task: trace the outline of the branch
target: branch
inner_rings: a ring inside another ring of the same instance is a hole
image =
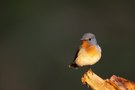
[[[126,79],[122,78],[123,77],[118,77],[114,75],[109,79],[104,80],[97,75],[91,70],[89,70],[83,75],[82,79],[82,83],[85,84],[87,84],[89,86],[94,90],[135,90],[135,83]]]

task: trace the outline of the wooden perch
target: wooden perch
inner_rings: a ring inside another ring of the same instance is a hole
[[[104,80],[97,75],[91,70],[89,70],[83,75],[82,79],[82,83],[85,84],[86,84],[94,90],[135,90],[135,83],[126,79],[122,78],[123,77],[118,77],[114,75],[109,79]]]

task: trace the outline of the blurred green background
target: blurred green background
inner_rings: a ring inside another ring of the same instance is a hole
[[[94,33],[100,46],[102,47],[103,54],[101,59],[98,63],[91,67],[95,73],[99,75],[103,78],[109,78],[114,74],[135,81],[135,43],[135,2],[127,1],[128,2],[120,1],[113,1],[103,0],[105,1],[98,0],[94,1],[90,0],[48,0],[41,1],[23,0],[19,1],[15,0],[9,1],[3,1],[0,6],[1,8],[0,44],[0,90],[90,90],[86,85],[82,85],[81,81],[81,77],[86,70],[82,69],[74,70],[67,66],[73,61],[76,51],[80,44],[80,39],[84,33],[89,32]]]

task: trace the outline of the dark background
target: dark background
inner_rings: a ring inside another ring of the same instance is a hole
[[[19,1],[15,0],[9,1],[3,1],[0,6],[1,10],[0,17],[1,15],[0,26],[0,76],[0,90],[89,90],[86,86],[81,84],[81,77],[86,70],[81,69],[75,70],[67,67],[72,62],[75,55],[76,50],[80,44],[80,39],[84,33],[88,32],[95,33],[96,37],[99,44],[102,48],[103,53],[102,58],[98,63],[91,67],[93,71],[103,78],[110,78],[113,74],[135,81],[135,65],[135,6],[135,2],[129,1],[115,1],[101,0],[97,1],[91,0],[86,1],[84,0],[81,1],[77,0],[48,0],[41,1],[23,0]]]

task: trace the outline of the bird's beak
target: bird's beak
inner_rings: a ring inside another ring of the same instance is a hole
[[[83,38],[80,39],[81,41],[85,39]]]
[[[86,41],[88,39],[83,38],[79,39],[82,41]]]

